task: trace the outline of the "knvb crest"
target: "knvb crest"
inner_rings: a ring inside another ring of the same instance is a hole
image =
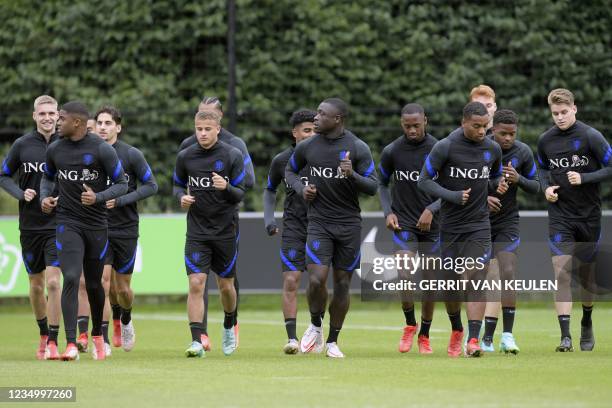
[[[216,162],[215,160],[214,167],[215,171],[218,172],[222,171],[224,168],[224,164],[222,160],[217,160]]]
[[[288,257],[292,260],[296,258],[297,253],[296,249],[291,248],[287,253]]]

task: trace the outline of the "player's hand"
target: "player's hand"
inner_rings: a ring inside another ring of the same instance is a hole
[[[393,231],[397,231],[401,230],[401,226],[400,228],[399,223],[397,216],[393,213],[390,213],[386,218],[386,226],[389,230]]]
[[[418,220],[416,225],[419,230],[423,232],[429,232],[431,228],[431,224],[433,219],[433,214],[429,209],[425,208],[420,216],[419,220]]]
[[[303,188],[303,198],[307,201],[311,201],[315,199],[317,194],[316,186],[312,184],[309,184]]]
[[[580,173],[572,171],[568,171],[570,172],[567,172],[568,179],[571,185],[580,185],[581,183],[581,177]]]
[[[518,183],[519,179],[519,175],[515,168],[512,166],[512,162],[508,162],[508,164],[507,165],[503,167],[503,173],[504,177],[508,183]]]
[[[195,201],[195,197],[188,194],[183,196],[182,196],[180,201],[181,207],[181,208],[188,209]]]
[[[505,178],[506,177],[502,177],[499,182],[496,192],[501,195],[505,194],[508,190],[509,189],[509,185]]]
[[[548,202],[554,203],[558,201],[558,193],[556,193],[556,190],[560,187],[556,185],[555,186],[551,186],[546,189],[545,192],[545,196]]]
[[[54,210],[57,205],[58,199],[58,197],[47,197],[41,202],[41,206],[43,213],[48,214],[49,214]]]
[[[502,205],[500,200],[496,197],[492,196],[488,196],[487,198],[487,202],[488,206],[490,212],[495,213],[499,212],[501,209]]]
[[[471,190],[471,188],[470,188],[466,190],[463,190],[462,195],[462,200],[461,204],[464,205],[466,204],[469,199],[470,194]]]
[[[83,188],[86,190],[81,194],[81,201],[83,205],[92,205],[96,203],[96,193],[87,184],[83,184]]]
[[[351,152],[347,151],[344,158],[340,162],[340,169],[343,175],[347,178],[351,177],[353,174],[353,170],[352,163],[349,157]]]
[[[277,235],[275,234],[279,233],[279,229],[275,224],[271,224],[271,225],[266,226],[266,230],[268,235],[270,236]]]
[[[221,176],[214,172],[211,174],[213,175],[212,179],[214,188],[218,190],[224,190],[227,188],[227,184],[228,184],[225,178]]]
[[[111,209],[115,208],[116,204],[116,199],[111,199],[113,200],[108,200],[106,203],[106,207],[107,209]]]
[[[24,199],[26,202],[30,202],[31,201],[35,198],[37,194],[35,190],[31,189],[26,189],[24,192]]]

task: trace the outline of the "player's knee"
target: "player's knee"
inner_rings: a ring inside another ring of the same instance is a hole
[[[235,291],[234,285],[232,281],[228,280],[220,280],[219,285],[219,289],[222,295],[228,295]]]
[[[44,285],[42,281],[36,280],[34,280],[30,282],[30,293],[35,296],[43,296],[44,294]]]
[[[59,276],[55,276],[49,277],[48,275],[46,283],[48,292],[59,292],[60,290],[60,280]]]
[[[125,298],[130,296],[130,289],[128,285],[119,285],[116,292],[117,294],[117,296]]]
[[[349,291],[350,281],[349,279],[340,279],[334,283],[334,295],[348,295]]]
[[[103,286],[101,281],[93,279],[86,279],[85,286],[87,291],[93,290],[97,290],[99,288]]]
[[[295,292],[298,290],[299,282],[298,278],[294,276],[286,276],[284,280],[284,287],[285,291],[290,292]]]
[[[309,279],[309,284],[311,288],[315,290],[319,289],[325,285],[324,281],[322,277],[317,275],[318,274],[311,273]]]
[[[204,290],[204,283],[202,282],[194,281],[190,281],[189,286],[189,294],[192,295],[203,296]]]

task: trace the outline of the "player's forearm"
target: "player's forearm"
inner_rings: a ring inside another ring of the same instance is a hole
[[[540,188],[540,184],[538,180],[536,179],[531,180],[521,175],[519,175],[519,177],[518,186],[526,192],[529,193],[534,194],[538,192]]]
[[[251,160],[249,156],[247,164],[246,162],[244,166],[246,172],[244,182],[245,189],[251,189],[255,184],[255,174],[253,165]]]
[[[47,175],[43,175],[42,179],[41,180],[39,195],[40,195],[39,200],[42,202],[45,198],[50,197],[52,196],[53,192],[55,189],[55,183],[54,179],[49,178]]]
[[[107,189],[100,192],[96,193],[96,201],[97,203],[101,202],[105,202],[119,197],[127,193],[128,187],[127,181],[124,179],[112,185]]]
[[[272,225],[275,225],[276,223],[274,215],[274,212],[276,204],[276,193],[267,189],[264,189],[263,199],[264,213],[264,223],[266,228]]]
[[[441,199],[438,198],[438,199],[433,202],[427,206],[426,207],[426,208],[434,214],[438,213],[441,207]]]
[[[359,191],[368,195],[373,196],[376,194],[378,187],[378,183],[375,177],[371,175],[367,177],[362,176],[358,173],[354,172],[352,178],[356,186]]]
[[[183,198],[182,197],[186,195],[186,191],[185,190],[182,186],[174,185],[173,188],[173,196],[177,198],[179,201]]]
[[[606,167],[601,169],[594,172],[586,173],[581,173],[581,181],[583,184],[592,183],[598,183],[607,180],[612,179],[612,167]]]
[[[243,184],[236,186],[234,186],[229,183],[228,183],[226,188],[224,191],[226,195],[228,201],[232,203],[239,203],[243,198],[245,193]]]
[[[389,215],[392,211],[391,204],[391,195],[388,186],[381,183],[378,187],[379,195],[381,204],[385,217]]]
[[[133,203],[147,198],[157,193],[158,187],[156,183],[152,182],[148,182],[141,185],[134,191],[125,195],[119,197],[116,201],[116,206],[119,207],[128,205]]]
[[[0,188],[4,189],[6,192],[18,200],[24,200],[24,192],[15,182],[11,177],[4,175],[0,176]]]
[[[285,177],[287,184],[289,184],[297,194],[302,195],[304,186],[300,177],[294,170],[289,167],[287,167],[285,171]]]
[[[542,192],[545,192],[548,187],[550,187],[549,179],[550,175],[550,171],[545,169],[541,169],[537,170],[539,171],[539,176],[538,178],[540,186]]]
[[[438,183],[427,177],[421,177],[418,182],[418,188],[422,191],[434,197],[440,198],[443,200],[457,204],[462,204],[463,191],[452,191],[445,188],[438,184]]]

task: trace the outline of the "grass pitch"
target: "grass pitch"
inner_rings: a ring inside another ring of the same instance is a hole
[[[123,407],[129,406],[166,407],[190,406],[307,407],[398,407],[415,406],[438,407],[608,407],[612,398],[612,308],[605,304],[597,305],[593,314],[597,348],[591,353],[579,352],[580,309],[574,311],[572,329],[576,353],[554,353],[559,340],[559,331],[552,305],[518,307],[514,334],[522,352],[517,356],[492,353],[478,359],[452,359],[445,355],[450,329],[442,304],[438,306],[431,331],[433,355],[420,356],[414,348],[409,354],[398,354],[397,347],[404,318],[398,305],[361,303],[355,298],[338,342],[346,356],[345,360],[332,360],[322,355],[285,355],[281,352],[286,338],[280,305],[280,296],[244,296],[239,319],[241,325],[239,349],[231,356],[225,357],[220,350],[222,316],[217,298],[211,300],[211,315],[209,327],[213,348],[203,359],[186,359],[183,354],[191,339],[183,304],[136,306],[133,313],[137,336],[137,345],[130,354],[114,348],[112,357],[104,362],[93,361],[90,355],[82,355],[78,362],[37,361],[34,357],[38,337],[34,318],[27,307],[0,306],[0,386],[76,386],[78,403],[54,404],[52,406]],[[304,299],[300,299],[297,334],[302,335],[308,321]],[[501,326],[501,318],[494,341],[497,350]],[[60,350],[66,344],[60,334]]]

